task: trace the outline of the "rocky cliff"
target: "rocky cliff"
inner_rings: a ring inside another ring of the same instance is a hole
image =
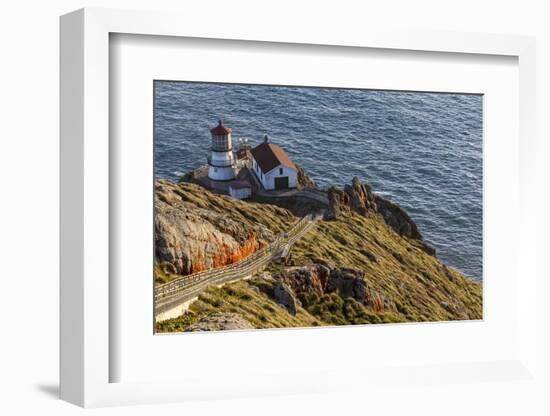
[[[178,184],[161,179],[155,185],[155,249],[157,282],[162,283],[178,275],[183,275],[229,264],[241,260],[272,241],[276,234],[285,230],[297,219],[284,209],[274,206],[242,202],[229,197],[209,192],[197,185],[183,182]]]
[[[317,187],[314,181],[310,178],[302,167],[298,165],[296,165],[297,169],[297,186],[299,189],[308,188],[314,188],[316,189]]]
[[[423,241],[423,238],[416,224],[405,211],[398,205],[373,193],[371,189],[368,185],[364,184],[356,177],[354,177],[351,185],[345,185],[343,190],[333,187],[328,189],[329,207],[326,213],[325,218],[329,220],[335,220],[342,214],[354,212],[366,217],[370,215],[374,215],[379,214],[386,224],[399,235],[416,241],[416,244],[426,252],[433,255],[436,253],[435,249]]]
[[[191,304],[188,313],[181,317],[156,324],[159,331],[208,330],[226,325],[232,329],[287,327],[395,322],[474,319],[482,319],[482,286],[442,263],[424,242],[416,224],[399,206],[374,194],[370,188],[356,179],[343,189],[331,188],[328,192],[330,204],[326,218],[299,240],[293,248],[286,264],[273,264],[264,272],[248,280],[210,288]],[[244,202],[211,193],[195,185],[182,183],[178,185],[162,180],[157,184],[156,201],[157,262],[170,266],[170,272],[190,272],[199,258],[206,266],[215,264],[220,248],[227,246],[230,253],[239,252],[248,244],[252,251],[267,243],[298,219],[287,210],[267,203]],[[198,257],[195,253],[205,253]]]

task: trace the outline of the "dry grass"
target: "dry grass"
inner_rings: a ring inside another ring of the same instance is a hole
[[[288,210],[274,205],[242,201],[236,199],[229,196],[213,193],[195,184],[183,182],[176,184],[170,181],[160,179],[157,183],[157,197],[163,201],[173,206],[186,207],[201,208],[217,214],[230,214],[232,219],[239,221],[248,226],[252,226],[257,223],[263,224],[276,233],[284,232],[298,219]],[[166,193],[161,190],[162,186],[166,188]]]
[[[252,324],[256,328],[310,327],[324,324],[302,308],[298,308],[297,314],[293,316],[287,312],[284,308],[276,303],[264,293],[258,290],[253,284],[246,281],[240,281],[220,287],[211,287],[200,296],[198,300],[192,303],[187,314],[177,318],[157,323],[157,331],[166,332],[181,331],[199,320],[203,317],[215,312],[237,313]]]
[[[457,271],[444,265],[436,258],[427,254],[418,247],[415,241],[402,238],[390,229],[379,216],[372,214],[369,218],[354,214],[340,216],[336,221],[322,221],[298,241],[291,252],[291,262],[296,265],[319,263],[333,267],[363,270],[369,287],[380,293],[395,304],[397,312],[383,310],[377,312],[352,299],[344,299],[333,293],[310,299],[303,299],[296,316],[292,316],[282,307],[275,303],[265,290],[260,290],[261,282],[256,279],[228,284],[221,288],[211,287],[198,298],[190,307],[189,313],[181,317],[157,324],[157,330],[163,332],[180,331],[213,312],[236,312],[257,328],[304,327],[328,325],[475,319],[482,319],[482,284],[466,278]],[[193,184],[180,184],[182,201],[217,212],[226,212],[247,222],[260,222],[276,233],[286,230],[297,220],[288,210],[273,205],[244,202],[211,193]],[[167,281],[172,277],[158,270],[157,279]],[[272,265],[267,269],[274,271],[281,270],[281,266]]]
[[[436,258],[427,254],[415,245],[415,241],[402,238],[388,228],[378,216],[373,215],[367,218],[354,214],[330,222],[324,221],[303,237],[293,248],[292,259],[297,264],[304,264],[310,262],[319,262],[338,267],[348,267],[364,270],[366,279],[371,287],[394,301],[400,314],[407,321],[421,321],[471,319],[482,319],[482,287],[480,283],[466,278],[457,271],[444,265]]]

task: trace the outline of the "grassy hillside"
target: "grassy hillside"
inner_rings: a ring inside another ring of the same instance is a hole
[[[393,300],[401,317],[407,321],[423,321],[465,319],[482,319],[482,284],[466,278],[457,271],[444,265],[441,261],[418,248],[417,242],[399,236],[386,226],[379,216],[364,217],[356,214],[350,214],[333,221],[324,221],[297,242],[292,251],[292,261],[296,264],[316,262],[338,267],[349,267],[362,270],[371,287],[385,296]]]
[[[299,240],[293,248],[287,265],[271,265],[267,271],[247,281],[240,281],[220,287],[211,287],[192,303],[187,314],[177,318],[158,323],[157,330],[161,332],[181,331],[217,312],[238,314],[256,328],[294,327],[351,324],[474,319],[482,319],[482,284],[466,278],[456,270],[446,266],[420,248],[419,241],[400,236],[388,227],[380,215],[372,213],[366,216],[351,212],[330,221],[320,221],[316,227]],[[275,301],[272,292],[278,282],[293,283],[289,266],[301,266],[321,263],[334,271],[349,270],[345,273],[360,273],[368,284],[369,296],[379,302],[363,302],[337,291],[295,293],[297,307],[295,316]],[[272,205],[248,203],[209,193],[186,185],[183,189],[194,205],[219,212],[226,211],[252,222],[259,221],[276,233],[286,229],[296,219],[286,210]]]
[[[222,216],[228,216],[233,220],[241,222],[245,226],[252,226],[259,223],[268,227],[275,232],[282,232],[292,225],[291,224],[297,220],[289,210],[273,205],[241,201],[234,198],[209,191],[198,185],[191,183],[181,182],[177,184],[167,180],[158,180],[156,197],[171,206],[187,210],[197,211],[202,209],[214,214],[219,214]],[[159,191],[159,185],[164,187]]]
[[[155,282],[162,285],[179,276],[233,263],[246,257],[275,239],[276,235],[290,228],[298,220],[289,210],[271,205],[239,201],[231,197],[210,192],[198,185],[189,183],[176,183],[166,180],[159,180],[155,184]]]
[[[216,312],[229,313],[237,313],[257,328],[305,327],[318,326],[324,324],[301,307],[295,316],[291,315],[282,307],[264,293],[259,290],[253,281],[240,281],[220,287],[211,287],[200,296],[198,300],[191,304],[188,313],[181,317],[157,323],[157,331],[162,332],[182,331],[201,319]]]

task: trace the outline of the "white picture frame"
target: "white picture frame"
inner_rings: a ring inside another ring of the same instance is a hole
[[[239,33],[226,25],[206,24],[212,16],[190,18],[179,14],[98,9],[83,9],[61,17],[61,303],[60,308],[61,330],[60,348],[61,398],[81,406],[98,406],[192,400],[197,399],[335,391],[388,382],[397,377],[405,381],[412,373],[418,380],[432,380],[436,377],[476,382],[487,379],[523,380],[536,378],[536,301],[535,239],[536,217],[527,214],[535,194],[533,181],[535,165],[535,41],[529,37],[481,34],[383,31],[352,27],[334,34],[311,24],[306,32],[302,27],[288,27],[283,31],[275,24],[240,26]],[[323,370],[326,377],[305,373],[289,380],[281,374],[270,374],[263,378],[230,384],[224,376],[218,381],[194,378],[177,382],[110,382],[110,365],[119,358],[110,349],[110,267],[109,249],[110,201],[109,114],[109,36],[114,33],[141,35],[274,42],[285,44],[330,45],[337,47],[373,48],[467,54],[501,55],[517,57],[519,64],[520,207],[519,237],[517,246],[518,270],[523,270],[517,293],[517,321],[522,323],[519,327],[517,353],[505,360],[462,363],[443,362],[439,365],[425,365],[421,362],[413,369],[351,369],[347,367]]]

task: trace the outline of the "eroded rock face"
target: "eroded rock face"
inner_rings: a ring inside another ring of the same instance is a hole
[[[341,214],[347,212],[355,212],[360,214],[366,216],[373,212],[377,212],[377,208],[374,199],[374,195],[368,185],[364,184],[356,177],[354,177],[351,185],[345,185],[344,189],[341,190],[335,187],[330,187],[328,191],[329,207],[326,217],[328,219],[335,219]]]
[[[392,228],[399,235],[408,237],[413,239],[422,240],[422,236],[416,224],[404,210],[398,205],[379,196],[375,196],[375,202],[379,212],[383,217],[386,224]]]
[[[352,269],[330,268],[320,264],[313,264],[308,266],[292,267],[274,273],[266,272],[257,277],[254,283],[255,287],[279,304],[287,309],[290,314],[295,315],[299,306],[310,305],[320,301],[325,294],[336,294],[345,301],[352,299],[360,304],[377,312],[382,311],[396,311],[396,307],[394,302],[369,286],[367,279],[363,271]]]
[[[355,212],[365,216],[372,212],[377,212],[377,207],[375,201],[375,196],[369,186],[362,183],[358,177],[353,177],[351,185],[346,184],[342,190],[333,186],[329,188],[328,192],[329,206],[329,214],[335,218],[337,218],[341,213],[350,212]]]
[[[196,332],[213,331],[232,330],[255,329],[246,319],[235,313],[213,313],[213,314],[206,316],[197,323],[192,325],[185,330],[185,332]]]
[[[275,286],[273,290],[274,298],[275,302],[284,307],[291,315],[295,316],[297,311],[298,302],[293,292],[289,286],[282,282],[278,282]]]
[[[343,212],[349,212],[349,203],[346,201],[344,192],[332,185],[328,190],[327,194],[329,202],[329,206],[325,214],[325,220],[334,220],[338,218]]]
[[[304,169],[300,166],[296,165],[297,169],[297,185],[299,189],[308,188],[312,188],[317,189],[317,187],[315,183],[306,173]]]
[[[368,286],[363,272],[350,269],[329,268],[320,264],[307,265],[309,266],[293,267],[287,268],[284,272],[280,272],[274,275],[274,278],[291,289],[297,295],[322,295],[325,293],[337,292],[343,298],[351,297],[361,302],[365,301],[367,296]]]
[[[350,208],[353,211],[366,216],[370,212],[376,212],[377,208],[374,200],[374,196],[369,186],[361,182],[358,177],[354,177],[351,185],[345,185],[344,192],[348,195]]]
[[[343,269],[335,269],[331,271],[326,290],[328,292],[337,291],[342,298],[352,298],[364,304],[367,299],[368,289],[368,284],[364,277],[364,273],[359,271]]]
[[[266,227],[258,223],[243,222],[231,216],[231,212],[219,212],[201,207],[202,201],[194,202],[192,193],[186,193],[186,188],[196,185],[179,185],[166,181],[160,181],[156,183],[155,204],[155,238],[156,262],[169,272],[184,275],[214,267],[218,267],[235,262],[249,255],[274,239],[274,234]]]
[[[284,280],[288,283],[295,293],[316,293],[320,295],[325,292],[328,282],[330,274],[330,270],[328,267],[318,264],[311,266],[297,267],[293,267],[286,270],[284,276]]]

